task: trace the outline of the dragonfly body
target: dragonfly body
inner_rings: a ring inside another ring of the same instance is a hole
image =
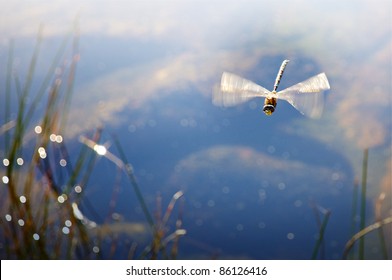
[[[275,111],[277,103],[277,99],[284,99],[304,115],[314,118],[320,117],[323,109],[323,98],[322,91],[330,89],[329,83],[325,73],[321,73],[295,85],[281,91],[277,91],[278,86],[282,77],[284,71],[289,60],[284,60],[277,75],[274,86],[272,91],[269,91],[263,87],[243,78],[231,73],[224,72],[222,76],[220,88],[214,91],[213,102],[215,105],[227,107],[237,105],[256,97],[265,97],[263,110],[266,115],[270,115]]]
[[[276,95],[278,86],[283,75],[283,73],[287,64],[288,64],[289,60],[284,60],[280,68],[276,78],[273,90],[268,98],[268,95],[265,99],[264,103],[263,110],[266,115],[271,115],[275,110],[277,103],[277,99],[273,96]]]

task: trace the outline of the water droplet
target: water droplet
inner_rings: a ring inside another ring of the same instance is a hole
[[[58,200],[59,203],[64,203],[67,199],[67,195],[63,194],[59,196],[57,200]]]
[[[72,222],[70,220],[66,220],[65,222],[65,226],[70,227],[72,226]]]
[[[63,137],[60,135],[56,135],[55,140],[57,143],[62,143],[63,141]]]
[[[20,226],[24,226],[25,223],[23,219],[20,219],[19,218],[18,223]]]
[[[2,178],[2,182],[5,184],[8,184],[9,182],[9,178],[7,176],[3,176]]]
[[[80,185],[76,185],[74,188],[75,192],[77,193],[81,193],[82,191],[82,187]]]
[[[67,161],[65,159],[61,159],[59,163],[62,167],[65,167],[67,165]]]
[[[63,234],[68,235],[70,233],[70,229],[67,227],[63,227],[62,230]]]
[[[98,254],[100,250],[98,246],[94,246],[93,248],[93,252],[97,254],[97,252]]]
[[[293,233],[288,233],[287,235],[287,239],[291,240],[295,238],[293,237],[295,237]]]
[[[3,159],[3,165],[5,166],[9,166],[9,160],[7,159]]]
[[[21,166],[21,164],[22,166],[24,162],[23,158],[17,158],[16,163],[17,161],[17,164]]]
[[[51,134],[49,137],[50,141],[55,142],[56,140],[56,134]]]
[[[38,125],[39,126],[35,126],[34,130],[36,134],[38,134],[42,133],[42,127]]]
[[[39,234],[35,233],[33,235],[33,239],[37,241],[41,238],[40,237]]]
[[[6,221],[10,222],[11,220],[12,222],[12,216],[10,214],[6,214],[5,217]]]
[[[43,159],[45,159],[47,155],[46,152],[45,148],[41,147],[39,147],[38,150],[39,156]]]
[[[22,203],[26,203],[27,200],[25,196],[24,197],[23,195],[19,197],[20,202]]]
[[[96,144],[95,146],[94,144],[94,151],[96,151],[98,155],[105,155],[107,152],[107,150],[105,146]]]

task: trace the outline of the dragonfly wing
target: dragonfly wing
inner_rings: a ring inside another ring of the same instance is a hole
[[[213,105],[228,107],[237,105],[245,102],[255,97],[264,97],[268,96],[271,92],[264,88],[250,81],[231,73],[223,72],[221,80],[221,84],[214,89],[213,96]]]
[[[304,81],[292,86],[277,93],[277,97],[287,101],[294,107],[303,114],[309,117],[314,118],[319,118],[322,113],[324,105],[324,98],[323,91],[330,89],[329,83],[325,73],[321,73]]]

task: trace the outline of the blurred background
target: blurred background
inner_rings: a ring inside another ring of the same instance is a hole
[[[377,221],[376,208],[381,193],[385,196],[378,214],[385,218],[392,215],[391,110],[392,7],[390,1],[315,1],[311,0],[247,1],[1,1],[0,22],[0,125],[18,117],[18,94],[11,93],[8,117],[3,113],[6,95],[7,67],[12,46],[12,75],[17,76],[23,85],[29,72],[29,65],[41,26],[42,41],[31,87],[32,96],[36,93],[64,39],[70,31],[78,40],[78,59],[66,128],[61,133],[71,159],[76,157],[84,143],[79,136],[92,138],[97,127],[103,130],[99,143],[118,156],[113,139],[117,139],[133,169],[143,197],[155,220],[162,216],[173,195],[180,190],[184,193],[175,204],[165,228],[170,234],[180,225],[187,233],[179,239],[177,259],[310,259],[320,238],[323,218],[327,215],[328,219],[321,246],[317,250],[317,258],[340,259],[348,240],[360,229],[359,190],[362,184],[364,151],[368,151],[366,187],[366,226]],[[88,220],[116,235],[118,249],[112,252],[113,239],[102,237],[98,250],[102,258],[127,258],[132,248],[134,257],[142,256],[151,236],[145,213],[127,178],[113,162],[104,157],[98,157],[87,185],[82,187],[84,195],[79,207]],[[274,115],[266,116],[262,111],[263,100],[254,100],[239,106],[225,109],[214,106],[211,101],[213,86],[219,82],[223,71],[233,72],[271,90],[281,63],[285,58],[290,60],[279,87],[283,89],[324,71],[332,87],[325,95],[324,115],[318,120],[307,119],[285,101],[279,101]],[[379,235],[373,233],[366,236],[365,259],[377,259],[392,256],[391,225],[384,227],[385,244],[381,246]],[[46,100],[34,105],[35,112],[25,135],[34,134],[34,128],[41,120],[46,107]],[[6,249],[13,241],[7,240],[7,232],[2,229],[1,258],[7,258]],[[4,135],[0,135],[0,159],[6,159],[8,154]],[[26,150],[33,149],[33,137],[26,137],[23,144]],[[2,206],[2,224],[7,223],[8,208]],[[4,206],[7,181],[3,179],[1,184]],[[89,234],[94,242],[97,238],[92,230]],[[65,52],[65,57],[72,51],[72,44]],[[64,57],[59,64],[70,65]],[[11,88],[18,88],[12,77]],[[32,103],[32,97],[25,100],[28,105]],[[1,177],[7,171],[1,166]]]

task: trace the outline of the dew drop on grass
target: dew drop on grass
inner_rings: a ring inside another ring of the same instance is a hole
[[[25,196],[24,197],[23,195],[19,197],[20,202],[22,203],[26,203],[27,200]]]
[[[93,149],[95,150],[98,155],[105,155],[107,152],[107,150],[105,146],[96,144]]]
[[[59,202],[60,203],[64,203],[67,199],[67,195],[63,194],[61,195],[57,198],[58,203]]]
[[[38,125],[39,126],[35,126],[34,130],[36,134],[38,134],[42,133],[42,127]]]
[[[63,234],[68,235],[70,233],[70,229],[67,227],[63,227],[62,230]]]
[[[5,166],[9,166],[9,160],[7,159],[3,159],[3,165]]]
[[[50,141],[55,142],[56,140],[56,134],[51,134],[49,137]]]
[[[97,254],[97,252],[98,254],[100,250],[98,246],[94,246],[93,248],[93,252]]]
[[[63,141],[63,137],[60,135],[56,135],[55,140],[57,143],[62,143]]]
[[[81,193],[82,191],[82,187],[80,185],[76,185],[74,188],[75,192],[77,193]]]
[[[5,184],[8,184],[9,182],[9,178],[7,176],[3,176],[2,178],[2,182]]]

